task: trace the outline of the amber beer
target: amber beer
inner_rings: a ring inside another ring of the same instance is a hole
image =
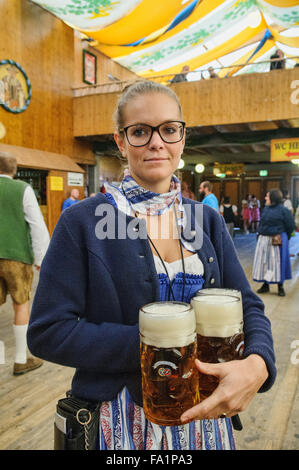
[[[199,292],[192,300],[191,303],[195,312],[196,320],[197,342],[197,353],[199,361],[210,363],[219,363],[242,359],[244,348],[244,337],[242,328],[243,324],[243,315],[241,297],[241,293],[235,292],[236,295],[231,295],[232,290],[226,289],[215,289],[215,293],[211,292],[214,289],[206,289],[210,292]],[[199,373],[199,388],[201,401],[206,398],[214,391],[218,384],[218,380],[215,376]]]
[[[156,424],[170,426],[181,425],[180,417],[184,411],[199,403],[199,395],[198,374],[194,362],[197,356],[197,344],[195,314],[190,304],[179,302],[155,302],[144,306],[140,309],[139,316],[140,342],[143,401],[144,412],[147,419]]]

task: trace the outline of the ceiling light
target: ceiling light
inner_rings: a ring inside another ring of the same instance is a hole
[[[178,167],[178,169],[182,169],[184,167],[185,163],[183,159],[180,159]]]
[[[205,166],[202,164],[197,164],[195,167],[196,174],[197,173],[203,173],[205,169]]]

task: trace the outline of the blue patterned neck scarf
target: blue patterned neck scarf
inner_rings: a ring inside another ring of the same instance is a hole
[[[181,183],[173,174],[170,185],[170,192],[162,194],[154,193],[139,186],[130,174],[129,170],[125,170],[124,177],[119,187],[109,183],[105,183],[106,197],[121,211],[130,216],[134,213],[149,215],[160,215],[168,210],[178,201],[177,209],[179,214],[178,219],[178,225],[182,228],[186,226],[186,214],[182,200],[181,191]],[[195,252],[193,245],[182,238],[182,242],[185,248],[191,252]]]
[[[172,207],[176,200],[181,201],[181,185],[179,179],[173,175],[170,184],[170,192],[162,194],[155,193],[140,186],[138,184],[133,178],[128,170],[125,170],[125,174],[118,192],[117,199],[119,199],[119,191],[121,191],[124,197],[125,197],[133,211],[141,214],[152,215],[160,215]],[[111,191],[111,185],[107,185],[106,188],[115,198],[115,191]]]

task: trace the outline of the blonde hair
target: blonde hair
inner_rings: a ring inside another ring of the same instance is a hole
[[[114,119],[117,131],[121,131],[119,130],[124,127],[124,108],[131,100],[140,95],[152,93],[162,93],[174,99],[177,104],[179,110],[180,118],[182,115],[182,111],[181,107],[180,102],[175,92],[170,88],[166,86],[156,82],[148,80],[142,81],[139,80],[129,85],[123,89],[123,91],[118,100],[116,109],[114,113]]]

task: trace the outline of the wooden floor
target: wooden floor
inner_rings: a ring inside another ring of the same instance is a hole
[[[299,449],[299,400],[298,387],[299,365],[291,360],[292,352],[295,359],[299,360],[299,255],[299,232],[295,238],[291,240],[290,249],[296,256],[291,258],[293,279],[285,283],[286,297],[277,297],[276,286],[271,287],[271,293],[261,296],[265,302],[267,314],[271,320],[276,352],[278,374],[276,382],[270,391],[264,394],[258,394],[251,403],[249,408],[240,415],[244,426],[243,432],[236,432],[237,449],[251,449],[259,450],[268,449]],[[42,367],[23,376],[13,377],[12,372],[14,357],[14,342],[12,326],[13,314],[10,298],[0,309],[0,340],[4,342],[5,350],[4,364],[0,364],[0,450],[49,450],[53,448],[53,417],[57,400],[63,396],[70,386],[73,369],[45,362]],[[249,280],[251,277],[251,269],[256,240],[254,234],[235,236],[235,244],[242,264]],[[292,343],[297,340],[298,354],[292,347]],[[35,274],[34,289],[38,281],[38,275]],[[254,289],[258,289],[256,283],[251,283]]]

